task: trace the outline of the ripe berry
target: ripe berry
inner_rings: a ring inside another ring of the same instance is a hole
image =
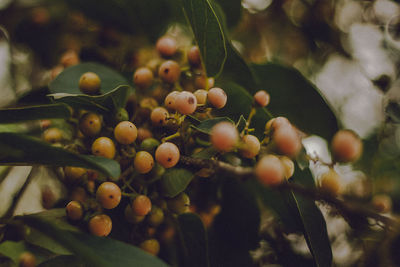
[[[220,88],[214,87],[216,88],[211,88],[208,92],[208,100],[211,104],[213,106],[218,109],[219,109],[223,108],[226,104],[227,100],[227,96],[224,90]]]
[[[165,99],[164,104],[168,109],[172,110],[176,110],[176,106],[175,104],[176,98],[179,94],[181,92],[175,91],[173,91],[167,95]]]
[[[201,60],[200,51],[198,47],[199,46],[192,46],[189,50],[187,54],[188,61],[190,65],[195,66],[199,66],[201,64]]]
[[[78,55],[76,51],[74,50],[68,50],[62,55],[60,59],[60,63],[65,67],[67,67],[79,64],[80,60]]]
[[[271,119],[266,123],[265,128],[265,132],[268,133],[272,130],[275,130],[281,127],[282,126],[286,126],[290,125],[290,123],[288,119],[284,117],[277,117],[272,119]]]
[[[88,112],[82,116],[79,122],[79,129],[85,136],[89,137],[93,137],[99,134],[101,130],[102,126],[102,122],[101,118],[98,114],[90,112]]]
[[[197,100],[193,93],[187,91],[183,91],[177,96],[175,100],[175,104],[177,111],[181,113],[181,114],[188,115],[194,113],[197,107]]]
[[[100,156],[105,157],[111,159],[113,159],[116,153],[116,150],[114,142],[109,138],[107,137],[98,137],[93,143],[91,148],[92,152],[95,156]]]
[[[291,159],[285,156],[284,156],[279,157],[279,158],[284,168],[285,179],[286,178],[288,179],[293,176],[295,168],[294,163]]]
[[[140,142],[144,140],[144,139],[151,138],[153,135],[148,129],[144,128],[138,128],[137,139]]]
[[[252,158],[258,155],[261,146],[259,141],[257,137],[253,135],[245,135],[242,139],[243,144],[240,150],[241,155],[246,158]]]
[[[110,217],[108,215],[104,214],[100,214],[95,216],[90,219],[88,224],[89,230],[93,235],[100,236],[108,236],[110,233],[112,229],[112,221]]]
[[[36,265],[36,258],[32,253],[28,252],[24,252],[19,256],[18,265],[19,263],[19,267],[35,267]]]
[[[376,210],[381,213],[386,213],[391,211],[392,209],[392,201],[391,197],[385,194],[381,194],[379,195],[375,195],[372,199],[372,204],[375,209]]]
[[[320,179],[320,187],[321,191],[325,193],[333,196],[337,196],[339,194],[340,188],[340,177],[336,171],[332,169],[330,169],[330,170],[322,175]]]
[[[136,155],[134,161],[134,166],[135,170],[142,174],[144,174],[150,172],[154,165],[154,160],[151,154],[146,151],[139,151]]]
[[[80,220],[83,216],[83,208],[81,204],[77,201],[71,201],[67,204],[66,208],[66,212],[67,218],[73,221],[75,221]]]
[[[254,94],[254,100],[256,104],[262,107],[264,107],[268,105],[270,100],[270,96],[269,95],[266,91],[262,90],[260,90]]]
[[[152,110],[150,117],[153,125],[158,126],[162,126],[166,124],[167,119],[169,115],[167,110],[165,108],[161,107],[158,107]]]
[[[202,89],[208,88],[212,88],[213,87],[215,82],[214,78],[211,77],[207,78],[206,76],[202,75],[195,77],[194,82],[195,88]]]
[[[118,143],[126,145],[133,143],[136,139],[138,134],[138,131],[136,127],[132,122],[128,121],[121,121],[114,129],[114,136]]]
[[[139,216],[144,216],[148,214],[151,211],[152,205],[151,201],[147,196],[143,195],[138,195],[133,201],[131,207],[132,205],[132,210],[134,215]]]
[[[164,82],[172,84],[178,81],[181,72],[179,64],[175,61],[172,60],[168,60],[161,64],[161,66],[159,68],[158,74],[159,76]]]
[[[66,179],[70,182],[74,182],[80,180],[87,172],[86,168],[68,166],[66,167],[64,167],[64,174]]]
[[[359,159],[362,153],[363,147],[362,141],[360,139],[353,131],[347,130],[339,130],[335,135],[332,140],[331,146],[334,157],[337,161],[342,162],[353,162]]]
[[[63,133],[60,129],[56,128],[49,128],[43,132],[43,138],[46,142],[50,143],[54,143],[52,144],[59,142],[63,140]]]
[[[185,213],[189,211],[190,203],[190,199],[188,195],[185,193],[183,192],[171,199],[167,200],[168,209],[172,212],[178,214],[180,214]]]
[[[228,152],[233,150],[238,141],[239,136],[238,132],[236,128],[232,123],[228,122],[221,122],[215,125],[214,125],[211,131],[211,142],[214,147],[218,150],[222,152]]]
[[[138,69],[137,69],[134,74],[133,77],[134,84],[141,89],[145,89],[150,87],[152,85],[154,77],[153,73],[149,68],[143,67]]]
[[[128,222],[133,224],[137,224],[141,222],[145,219],[146,216],[140,216],[133,214],[132,208],[131,205],[127,205],[124,211],[124,213],[125,217]]]
[[[162,209],[156,206],[153,206],[151,211],[148,215],[148,222],[151,226],[156,227],[160,225],[163,222],[164,218],[164,213]]]
[[[171,37],[167,36],[163,36],[157,41],[156,45],[156,49],[160,54],[161,56],[165,57],[169,57],[173,56],[176,52],[178,47],[177,48],[177,43],[175,39]]]
[[[43,188],[41,191],[41,200],[43,208],[47,209],[51,209],[55,204],[57,200],[55,195],[53,191],[50,187],[46,185]]]
[[[101,82],[101,81],[99,77],[96,73],[90,72],[86,72],[80,77],[79,84],[79,89],[85,94],[94,94],[98,92],[100,88]]]
[[[155,256],[159,253],[160,249],[160,246],[159,242],[155,239],[149,239],[147,240],[146,240],[139,245],[140,248],[149,253]]]
[[[257,163],[255,167],[255,170],[256,176],[259,182],[264,185],[269,186],[273,186],[278,185],[283,181],[284,177],[284,172],[285,172],[284,168],[279,159],[279,158],[273,155],[266,155],[261,158]]]
[[[112,209],[116,207],[120,203],[121,199],[121,191],[119,187],[119,186],[112,182],[103,182],[98,188],[96,192],[96,198],[103,208],[108,209]]]
[[[207,94],[209,93],[205,90],[203,89],[199,89],[195,91],[194,94],[197,100],[197,103],[201,105],[202,105],[206,104],[207,98]]]
[[[170,142],[166,142],[158,146],[158,147],[155,152],[155,158],[157,162],[165,168],[169,168],[173,167],[178,163],[180,156],[180,152],[177,146],[174,144]]]
[[[273,139],[280,153],[292,157],[296,156],[300,151],[302,146],[300,137],[294,127],[290,125],[282,125],[274,131],[273,135]]]

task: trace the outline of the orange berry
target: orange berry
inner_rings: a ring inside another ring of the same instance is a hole
[[[159,242],[155,239],[148,239],[140,244],[139,247],[145,251],[155,256],[159,253],[160,249],[160,245]]]
[[[359,159],[362,153],[363,149],[363,144],[359,137],[351,130],[339,130],[335,135],[332,140],[331,146],[334,157],[337,161],[342,162],[353,162]]]
[[[160,54],[161,56],[166,57],[170,57],[174,55],[177,51],[178,47],[177,48],[177,43],[175,39],[171,37],[167,36],[164,36],[159,39],[158,40],[156,44],[156,49]]]
[[[98,92],[100,88],[101,84],[101,81],[99,77],[96,73],[92,72],[86,72],[80,77],[79,84],[79,89],[85,94],[94,94]]]
[[[168,111],[164,108],[162,107],[158,107],[152,110],[150,117],[151,120],[153,125],[158,126],[162,126],[166,124],[168,116],[169,116]]]
[[[176,106],[175,104],[176,98],[179,94],[181,92],[175,91],[173,91],[167,95],[165,99],[164,104],[168,109],[172,110],[176,110]]]
[[[270,96],[269,95],[266,91],[262,90],[260,90],[254,94],[254,100],[256,104],[262,107],[264,107],[268,105],[270,100]]]
[[[293,176],[295,168],[294,163],[291,159],[285,156],[284,156],[279,157],[279,158],[284,168],[285,173],[285,177],[288,179]]]
[[[95,113],[89,112],[85,114],[84,114],[79,121],[79,129],[85,136],[89,137],[93,137],[99,134],[101,130],[102,126],[102,121],[101,117],[97,114]]]
[[[79,64],[80,61],[78,53],[74,50],[68,50],[61,56],[60,63],[65,67],[67,67]]]
[[[142,67],[142,68],[137,69],[134,74],[133,77],[134,84],[141,89],[145,89],[150,87],[152,85],[154,77],[153,73],[150,69],[146,67]]]
[[[178,81],[181,72],[179,64],[175,61],[171,60],[168,60],[166,61],[160,65],[158,73],[158,75],[164,82],[172,84]]]
[[[194,94],[197,100],[197,103],[201,105],[202,105],[206,104],[207,98],[207,94],[209,93],[205,90],[203,89],[199,89],[195,91]]]
[[[256,176],[259,182],[264,185],[269,186],[273,186],[278,185],[283,181],[284,177],[284,168],[279,159],[279,158],[273,155],[266,155],[261,158],[257,163],[255,167],[255,170]]]
[[[66,208],[66,212],[67,218],[73,221],[76,221],[82,219],[83,215],[83,208],[81,204],[77,201],[71,201],[67,204]]]
[[[236,128],[232,123],[228,122],[221,122],[217,124],[212,127],[211,132],[211,142],[214,147],[218,150],[222,152],[228,152],[233,150],[236,145],[238,141],[239,136],[238,132]]]
[[[209,90],[208,93],[207,98],[208,96],[208,100],[211,104],[213,106],[218,109],[219,109],[223,108],[226,104],[227,100],[227,96],[224,90],[220,88],[214,87]]]
[[[177,146],[174,144],[170,142],[166,142],[160,145],[159,145],[155,152],[155,158],[157,162],[165,168],[169,168],[173,167],[178,163],[180,156],[180,152]]]
[[[151,201],[147,196],[143,195],[138,195],[133,201],[131,207],[132,205],[132,210],[134,215],[140,216],[144,216],[148,214],[151,211],[152,205]]]
[[[188,51],[187,56],[189,64],[193,66],[199,66],[201,64],[201,60],[200,51],[198,47],[199,46],[192,46]]]
[[[320,187],[321,191],[327,194],[329,194],[333,196],[337,196],[338,195],[341,188],[340,183],[340,177],[336,171],[332,169],[330,169],[330,170],[322,175],[320,179]]]
[[[118,123],[116,127],[114,129],[114,136],[118,143],[127,145],[133,143],[136,139],[138,135],[138,131],[136,127],[132,122],[128,121],[123,121],[119,123]]]
[[[241,155],[246,158],[251,158],[255,157],[259,153],[261,145],[260,146],[260,142],[256,136],[252,135],[245,135],[242,139],[243,144],[240,150]]]
[[[139,151],[136,155],[134,161],[134,166],[135,170],[142,174],[144,174],[150,172],[154,165],[154,160],[152,156],[149,152],[145,151]]]
[[[18,261],[19,267],[35,267],[36,265],[36,258],[32,253],[28,252],[24,252],[19,256],[19,260]]]
[[[379,212],[384,213],[390,212],[392,209],[392,200],[390,196],[385,194],[381,194],[379,195],[375,195],[372,199],[372,204],[375,209]]]
[[[289,125],[282,125],[274,131],[273,135],[273,139],[280,153],[291,157],[295,157],[300,151],[302,147],[300,136],[298,134],[296,130],[293,126]]]
[[[103,182],[98,188],[96,192],[96,197],[97,201],[101,204],[103,208],[108,209],[112,209],[116,207],[120,203],[121,199],[121,191],[119,187],[119,186],[112,182]]]
[[[105,157],[111,159],[113,159],[116,153],[116,150],[114,142],[109,138],[107,137],[98,137],[93,143],[91,148],[94,155],[99,156]]]
[[[60,129],[56,128],[49,128],[43,132],[43,138],[46,142],[50,143],[54,143],[52,144],[59,142],[63,140],[63,133]]]
[[[146,139],[149,138],[151,138],[153,135],[148,129],[144,128],[138,128],[137,140],[140,142],[141,142]]]
[[[177,111],[181,113],[181,114],[188,115],[194,113],[197,107],[197,100],[193,93],[187,91],[183,91],[178,95],[177,96],[175,100],[175,104]]]
[[[88,224],[89,230],[93,235],[100,236],[108,236],[110,233],[112,229],[112,221],[110,217],[108,215],[104,214],[100,214],[95,216],[90,219]]]

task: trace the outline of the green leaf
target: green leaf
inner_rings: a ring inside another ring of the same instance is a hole
[[[193,173],[185,169],[179,168],[174,168],[170,169],[167,169],[160,181],[161,190],[162,190],[164,196],[168,197],[172,197],[171,198],[176,196],[180,193],[184,191],[194,177]]]
[[[101,157],[75,154],[66,150],[52,146],[37,139],[25,135],[13,133],[0,133],[0,165],[18,165],[37,164],[63,166],[74,166],[97,170],[108,176],[117,177],[120,175],[120,166],[116,161]]]
[[[44,249],[25,243],[27,242],[21,241],[16,242],[14,241],[10,241],[8,240],[1,243],[0,244],[0,254],[4,255],[6,257],[11,259],[14,263],[18,264],[20,255],[25,252],[29,252],[35,255],[36,261],[36,263],[40,263],[55,255],[50,252]]]
[[[271,101],[268,108],[272,113],[278,116],[285,116],[295,125],[300,129],[310,134],[315,134],[330,140],[334,133],[338,130],[338,126],[336,118],[330,107],[320,93],[320,91],[299,72],[295,69],[272,63],[260,65],[252,65],[252,68],[257,78],[258,89],[264,89],[271,95]],[[257,90],[250,90],[250,94],[254,94]]]
[[[80,257],[88,266],[105,267],[116,267],[135,266],[158,267],[169,266],[157,258],[134,246],[109,238],[99,237],[84,233],[73,231],[64,230],[60,228],[50,219],[33,214],[21,217],[21,219],[30,226],[48,235],[58,242],[62,244],[76,255]]]
[[[56,267],[54,266],[61,267],[72,267],[70,266],[77,267],[84,267],[88,266],[84,264],[84,262],[75,256],[69,255],[62,255],[50,259],[41,263],[42,264],[37,265],[37,267]]]
[[[213,4],[213,0],[182,0],[184,11],[193,31],[195,38],[200,50],[201,57],[207,73],[208,77],[217,77],[221,72],[227,57],[226,42],[221,19],[218,17]]]
[[[205,120],[201,122],[196,126],[194,126],[192,125],[191,127],[197,130],[206,134],[210,134],[213,126],[221,122],[227,121],[233,124],[235,123],[230,119],[226,117],[216,117],[211,119]]]
[[[62,104],[51,104],[47,105],[14,108],[0,109],[0,123],[8,123],[24,121],[33,120],[43,119],[58,118],[69,118],[71,115],[71,111],[66,105]]]
[[[73,108],[90,110],[108,115],[111,113],[113,113],[120,108],[124,107],[131,90],[131,86],[122,85],[114,89],[103,95],[96,96],[92,96],[80,94],[76,95],[73,94],[59,93],[48,95],[53,98],[55,102],[59,102],[67,104]]]
[[[79,89],[79,80],[82,75],[87,72],[93,72],[97,74],[101,79],[101,83],[100,92],[103,94],[107,93],[111,91],[118,86],[123,85],[127,85],[130,83],[121,74],[112,69],[101,64],[88,62],[89,63],[83,63],[70,67],[66,69],[62,72],[49,84],[49,88],[52,93],[54,93],[83,94]]]
[[[178,220],[180,231],[182,235],[183,247],[183,254],[185,254],[185,266],[198,267],[205,267],[209,266],[208,243],[206,231],[202,222],[198,215],[191,213],[186,213],[179,215]]]
[[[238,24],[242,14],[242,5],[241,0],[216,0],[216,1],[220,6],[225,15],[225,19],[227,27],[233,27]]]

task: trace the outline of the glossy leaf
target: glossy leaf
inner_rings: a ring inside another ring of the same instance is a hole
[[[315,134],[330,140],[334,133],[338,130],[338,126],[336,118],[330,107],[320,93],[320,91],[299,72],[295,69],[272,63],[260,65],[251,65],[256,76],[258,88],[266,90],[271,95],[271,101],[267,109],[277,116],[285,116],[295,125],[304,132],[311,134]],[[249,90],[250,94],[254,94],[257,90]]]
[[[230,119],[226,117],[216,117],[211,119],[205,120],[201,122],[196,126],[191,125],[193,126],[191,127],[197,130],[206,134],[210,134],[213,126],[221,122],[228,121],[226,122],[235,123]]]
[[[121,85],[127,85],[130,83],[121,74],[110,68],[101,64],[89,62],[87,63],[83,63],[70,67],[66,69],[62,72],[49,84],[49,88],[52,93],[54,93],[83,94],[79,89],[79,80],[82,75],[87,72],[92,72],[96,73],[99,77],[101,81],[100,93],[103,94],[107,93],[111,91],[115,88]]]
[[[113,239],[95,236],[85,233],[61,229],[49,218],[47,218],[34,214],[21,217],[22,220],[30,226],[48,235],[63,245],[74,253],[75,255],[80,257],[88,266],[105,267],[122,267],[134,265],[136,266],[157,267],[169,266],[157,258],[136,247]]]
[[[86,267],[87,265],[81,260],[78,257],[70,255],[62,255],[50,259],[41,263],[36,267],[56,267],[54,266],[61,267],[72,267],[70,266],[77,267]]]
[[[58,118],[69,118],[71,115],[71,111],[66,105],[62,104],[50,104],[48,105],[35,106],[14,108],[0,109],[0,123],[8,123],[24,121],[33,120],[43,119]]]
[[[220,6],[223,12],[224,12],[226,24],[229,28],[234,26],[237,25],[241,17],[242,11],[242,1],[240,0],[215,0]]]
[[[174,197],[176,196],[180,193],[184,191],[194,177],[193,173],[185,169],[177,168],[170,168],[172,169],[167,169],[160,181],[161,190],[162,190],[164,196],[169,197]]]
[[[182,234],[183,248],[182,254],[185,254],[185,266],[200,267],[208,267],[209,265],[208,245],[207,234],[203,224],[201,220],[198,215],[191,213],[186,213],[179,215],[178,220],[180,233]]]
[[[0,133],[0,165],[22,165],[37,164],[61,166],[74,166],[97,170],[108,176],[117,177],[120,175],[120,166],[116,161],[101,157],[75,154],[66,150],[52,146],[39,140],[25,135],[13,133]]]
[[[199,47],[203,63],[207,72],[207,76],[212,77],[217,77],[221,72],[227,57],[226,42],[221,19],[217,14],[213,5],[213,0],[182,0],[184,11],[193,31],[197,43]]]
[[[42,248],[31,245],[23,241],[19,241],[17,242],[8,240],[1,243],[0,244],[0,254],[6,257],[11,259],[14,263],[18,264],[20,255],[25,252],[29,252],[35,255],[36,261],[36,263],[40,263],[55,255],[50,252]]]

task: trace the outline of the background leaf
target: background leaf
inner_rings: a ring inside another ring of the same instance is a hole
[[[101,157],[75,154],[66,150],[52,146],[37,139],[20,134],[12,133],[0,133],[0,165],[18,165],[37,164],[61,166],[74,166],[97,170],[111,177],[118,177],[120,174],[120,166],[116,161]]]
[[[179,168],[170,168],[172,169],[167,169],[160,181],[160,186],[164,196],[169,197],[174,197],[178,195],[180,193],[184,191],[194,177],[193,173],[185,169]]]
[[[78,258],[76,256],[68,255],[62,255],[50,259],[39,264],[38,267],[56,267],[54,266],[61,267],[72,267],[70,266],[77,267],[84,267],[86,266],[83,261],[82,261]]]
[[[14,263],[18,264],[20,255],[25,252],[29,252],[35,255],[36,259],[36,263],[40,263],[53,256],[55,255],[44,249],[26,243],[26,242],[22,241],[18,241],[18,242],[8,240],[1,243],[0,244],[0,254],[4,255],[6,257],[11,259]]]
[[[22,121],[43,119],[58,118],[69,118],[71,115],[71,111],[66,105],[62,104],[48,104],[50,105],[33,106],[16,108],[0,109],[0,123],[5,123],[18,122]]]
[[[242,13],[242,1],[240,0],[217,0],[215,1],[219,4],[225,15],[226,26],[230,28],[236,26],[240,20]]]
[[[230,119],[227,117],[216,117],[214,118],[202,121],[197,125],[196,126],[192,125],[190,126],[193,128],[197,130],[206,134],[210,134],[213,126],[221,122],[227,121],[233,124],[235,123]]]

